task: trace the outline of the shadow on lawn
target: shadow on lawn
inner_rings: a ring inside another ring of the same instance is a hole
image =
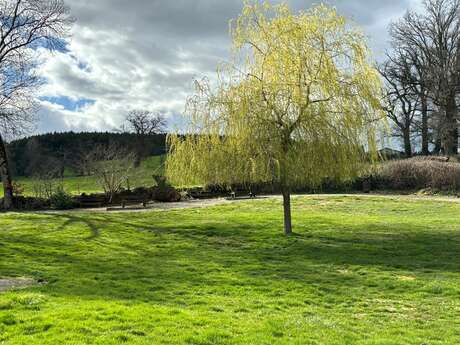
[[[460,231],[445,231],[411,224],[408,230],[408,223],[359,223],[353,226],[323,217],[314,220],[310,219],[309,228],[296,227],[300,231],[291,237],[284,237],[279,229],[261,234],[261,228],[272,226],[267,224],[222,223],[210,221],[206,224],[183,226],[155,226],[133,222],[119,221],[112,224],[122,224],[126,227],[150,232],[160,237],[181,239],[209,253],[215,253],[216,263],[225,262],[226,258],[239,254],[262,265],[268,260],[301,264],[304,261],[309,263],[368,266],[375,266],[383,269],[412,270],[428,270],[444,272],[460,272]]]
[[[65,220],[55,231],[63,231],[69,226],[73,224],[79,223],[84,224],[90,231],[90,235],[84,240],[92,240],[100,236],[100,231],[94,222],[90,220],[89,216],[76,216],[72,214],[56,214],[55,217],[57,218],[61,218]]]
[[[380,280],[378,272],[388,272],[392,274],[460,272],[460,233],[453,231],[429,231],[423,227],[401,223],[358,223],[354,225],[345,225],[328,217],[319,217],[308,221],[309,230],[297,225],[298,234],[289,238],[282,236],[278,228],[274,228],[273,223],[254,223],[232,221],[232,217],[206,221],[192,225],[178,221],[176,225],[152,225],[155,216],[127,221],[125,216],[100,215],[96,217],[54,214],[48,216],[63,222],[52,231],[63,233],[69,225],[80,223],[85,224],[91,232],[89,239],[99,238],[99,241],[85,241],[77,250],[71,242],[37,238],[23,242],[31,246],[36,244],[45,249],[46,257],[29,258],[32,249],[17,253],[30,261],[29,266],[39,261],[54,276],[58,279],[57,283],[49,286],[55,294],[124,299],[133,299],[166,303],[174,303],[185,298],[184,294],[201,292],[218,286],[225,291],[247,287],[264,289],[268,291],[287,283],[302,287],[315,286],[329,287],[331,294],[343,294],[342,289],[365,285],[372,279],[375,285]],[[337,272],[350,267],[361,268],[378,273],[373,276],[357,275],[345,277]],[[58,243],[65,256],[53,254]]]

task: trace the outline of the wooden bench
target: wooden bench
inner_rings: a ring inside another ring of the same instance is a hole
[[[238,191],[233,191],[230,193],[231,199],[236,199],[237,197],[237,193],[240,196],[244,194],[249,196],[249,198],[256,198],[256,194],[254,192],[250,191],[249,190],[249,194],[247,190],[236,190]]]
[[[218,194],[209,192],[201,191],[192,191],[188,193],[192,199],[207,199],[214,198],[219,196]]]
[[[145,208],[147,206],[148,198],[146,197],[142,197],[142,198],[136,195],[132,195],[134,196],[126,196],[122,199],[122,203],[121,204],[123,209],[128,205],[134,205],[143,204],[141,205]]]
[[[80,201],[79,203],[79,207],[82,208],[100,208],[104,206],[105,204],[105,202],[93,201],[95,202],[84,201]]]
[[[98,208],[102,207],[106,204],[106,200],[105,196],[82,196],[78,198],[78,204],[80,208]]]

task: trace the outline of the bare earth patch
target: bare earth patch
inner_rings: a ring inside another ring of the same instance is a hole
[[[17,289],[21,289],[25,288],[38,284],[34,279],[21,277],[22,278],[4,278],[0,279],[0,292],[4,292],[10,290]]]

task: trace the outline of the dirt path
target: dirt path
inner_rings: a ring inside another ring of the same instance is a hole
[[[146,208],[140,207],[128,207],[125,209],[120,208],[122,207],[107,208],[106,211],[111,212],[124,212],[128,211],[143,212],[154,210],[166,210],[181,209],[196,208],[207,207],[229,203],[233,202],[224,198],[214,198],[212,199],[198,199],[188,200],[180,202],[173,202],[169,203],[161,202],[156,202],[148,204]],[[100,209],[96,209],[95,211],[100,211]]]
[[[83,209],[77,209],[62,211],[28,211],[23,213],[48,214],[73,213],[89,212],[100,213],[108,212],[112,213],[133,212],[165,211],[169,210],[210,207],[212,206],[229,204],[237,202],[250,200],[254,201],[268,199],[281,199],[281,195],[271,195],[258,197],[254,199],[244,198],[238,198],[234,200],[224,198],[202,199],[198,199],[169,203],[155,202],[148,204],[146,208],[142,207],[131,206],[124,209],[120,207]],[[358,194],[294,194],[293,198],[305,196],[313,199],[317,198],[338,197],[373,198],[384,198],[403,201],[434,201],[460,203],[460,197],[439,196],[409,195],[387,194]]]
[[[124,209],[120,206],[96,208],[84,209],[74,209],[62,211],[55,210],[35,211],[28,211],[24,213],[47,214],[74,213],[91,212],[97,213],[104,212],[116,213],[137,212],[147,212],[155,210],[163,210],[184,209],[193,208],[208,207],[222,204],[231,203],[232,201],[225,198],[215,198],[213,199],[197,199],[178,202],[165,203],[163,202],[153,202],[148,204],[145,208],[141,206],[128,206]]]

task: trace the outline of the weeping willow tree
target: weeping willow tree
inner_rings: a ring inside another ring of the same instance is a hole
[[[234,54],[233,62],[219,69],[217,86],[212,88],[207,80],[196,82],[196,92],[188,101],[187,112],[189,119],[186,135],[171,134],[168,138],[169,154],[166,164],[166,175],[174,184],[219,184],[275,182],[283,196],[285,234],[292,234],[290,195],[294,186],[319,185],[326,178],[340,180],[348,179],[361,171],[367,162],[375,157],[377,132],[383,116],[380,110],[381,81],[369,58],[369,52],[362,33],[350,25],[332,9],[322,5],[294,15],[285,4],[278,5],[246,3],[241,15],[231,26]]]

